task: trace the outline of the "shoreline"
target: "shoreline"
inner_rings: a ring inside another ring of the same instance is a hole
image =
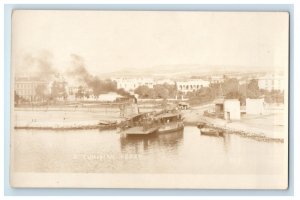
[[[82,112],[53,111],[15,111],[14,120],[14,129],[53,130],[80,130],[97,129],[101,130],[116,129],[119,123],[123,118],[116,112]],[[275,123],[272,127],[266,127],[261,124],[257,125],[256,121],[252,122],[253,119],[260,120],[264,123],[266,122],[259,118],[268,117],[268,115],[260,116],[256,118],[244,119],[240,121],[234,121],[229,123],[225,120],[217,118],[211,118],[203,116],[203,110],[207,109],[210,105],[204,105],[206,106],[191,108],[190,110],[182,111],[185,126],[197,126],[198,123],[202,121],[206,123],[210,126],[228,133],[229,134],[237,134],[243,136],[243,137],[254,138],[258,140],[265,140],[284,141],[284,133],[279,130],[284,129],[280,127],[278,128]],[[116,122],[116,124],[99,124],[101,120],[108,122]],[[46,115],[45,112],[49,112]]]
[[[242,136],[242,137],[254,139],[260,141],[267,141],[284,142],[284,140],[283,138],[273,137],[268,136],[263,134],[263,133],[252,132],[250,131],[246,131],[242,129],[234,129],[227,127],[217,126],[216,124],[208,123],[210,127],[212,127],[222,131],[228,134],[233,134]],[[198,124],[198,122],[191,122],[186,121],[188,122],[184,122],[184,125],[191,126],[197,126]]]
[[[66,131],[71,130],[88,130],[93,129],[106,130],[115,129],[118,127],[116,126],[111,126],[105,127],[97,125],[85,125],[81,126],[68,126],[64,127],[60,126],[61,127],[45,126],[15,126],[14,129],[18,129],[33,130],[66,130]]]
[[[94,129],[105,130],[110,130],[117,129],[117,126],[109,127],[102,127],[98,125],[82,125],[84,126],[68,127],[61,127],[41,126],[18,126],[13,128],[17,130],[19,129],[26,130],[46,130],[61,131],[80,130],[90,130]],[[214,128],[216,128],[225,132],[228,134],[233,134],[238,135],[242,137],[258,140],[256,141],[264,141],[266,142],[271,141],[284,143],[284,139],[282,138],[278,138],[270,137],[260,134],[242,130],[235,130],[227,128],[218,127],[214,126]],[[197,123],[193,122],[184,122],[185,127],[186,126],[193,126],[197,127]]]

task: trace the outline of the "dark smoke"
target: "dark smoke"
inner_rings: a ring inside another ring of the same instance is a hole
[[[53,61],[53,55],[49,51],[43,50],[44,51],[40,51],[37,55],[28,54],[24,57],[24,61],[25,65],[23,70],[26,70],[29,76],[34,77],[35,77],[46,80],[50,78],[51,76],[56,74],[58,73],[56,69],[53,68],[52,59]]]
[[[116,83],[110,80],[102,80],[98,77],[90,74],[86,69],[85,65],[84,60],[82,57],[75,54],[71,54],[71,56],[72,70],[69,71],[69,75],[70,75],[77,79],[78,81],[83,82],[90,88],[92,89],[94,94],[98,95],[109,92],[115,92],[123,96],[129,96],[129,93],[128,93],[123,90],[118,90],[117,87]]]
[[[69,72],[69,74],[73,76],[78,80],[87,84],[88,85],[93,81],[94,77],[88,73],[88,72],[85,68],[85,66],[83,58],[75,54],[71,54],[71,60],[72,68]]]

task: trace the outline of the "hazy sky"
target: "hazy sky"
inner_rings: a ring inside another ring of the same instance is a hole
[[[267,68],[283,68],[288,66],[288,13],[262,13],[183,12],[157,12],[149,11],[145,12],[123,11],[15,11],[13,15],[12,56],[13,66],[19,71],[30,69],[30,60],[45,54],[49,62],[56,68],[62,70],[72,66],[70,54],[76,54],[84,58],[86,67],[92,73],[108,72],[128,68],[155,67],[163,65],[184,65],[215,66],[219,67],[228,66],[234,66],[248,68],[256,67]]]

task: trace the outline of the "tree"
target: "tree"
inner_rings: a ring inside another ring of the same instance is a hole
[[[37,85],[37,86],[35,90],[36,96],[37,98],[43,100],[41,101],[45,100],[46,96],[47,98],[46,90],[47,92],[47,88],[45,84],[41,84]]]
[[[246,94],[248,98],[256,98],[260,97],[261,94],[260,93],[258,84],[258,80],[254,79],[250,80],[249,84],[247,84],[247,91],[246,91],[247,93]]]
[[[85,91],[84,93],[84,97],[89,98],[90,98],[90,92],[89,91]]]
[[[21,99],[19,95],[18,95],[16,91],[14,91],[14,101],[15,105],[18,105]]]
[[[156,98],[161,98],[165,99],[169,97],[169,92],[167,88],[164,87],[166,86],[159,84],[157,85],[155,85],[153,89],[154,89],[155,94]]]
[[[275,90],[269,91],[265,90],[260,91],[264,94],[264,98],[267,103],[284,103],[284,92],[277,90]]]
[[[84,91],[83,86],[79,86],[78,89],[79,90],[75,93],[75,97],[80,99],[84,97]]]
[[[233,93],[238,93],[239,87],[239,83],[237,79],[235,78],[227,78],[223,81],[225,82],[222,84],[223,93],[225,97],[225,98],[229,98],[231,97]]]
[[[153,93],[149,87],[144,85],[138,87],[133,91],[140,96],[142,98],[152,98]]]
[[[66,85],[66,82],[61,82],[55,81],[52,83],[51,92],[51,96],[53,100],[56,100],[58,98],[64,98],[64,100],[67,96],[66,87],[65,89]]]
[[[167,89],[169,94],[169,98],[175,98],[177,94],[177,88],[175,84],[169,84],[165,83],[163,84],[166,89]]]

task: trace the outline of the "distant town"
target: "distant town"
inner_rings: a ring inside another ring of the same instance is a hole
[[[241,105],[245,104],[245,98],[264,98],[264,101],[271,103],[283,103],[283,95],[285,84],[283,76],[269,73],[255,74],[241,74],[228,74],[209,76],[194,76],[186,78],[160,79],[141,77],[132,78],[124,77],[116,77],[108,79],[101,79],[95,76],[86,77],[82,78],[81,82],[73,86],[74,80],[69,80],[62,74],[55,74],[46,80],[41,77],[33,77],[27,76],[19,77],[15,77],[14,98],[16,106],[24,104],[38,105],[47,104],[55,104],[65,102],[115,102],[119,98],[131,96],[137,99],[162,99],[166,100],[170,99],[183,100],[187,101],[193,104],[197,104],[206,103],[212,101],[217,97],[223,96],[226,99],[240,99]]]
[[[227,12],[145,11],[61,10],[14,10],[11,16],[11,73],[9,131],[11,151],[10,182],[12,187],[22,187],[155,188],[170,189],[174,188],[209,189],[275,189],[285,190],[288,186],[288,147],[290,139],[288,113],[289,105],[289,17],[288,12]]]

